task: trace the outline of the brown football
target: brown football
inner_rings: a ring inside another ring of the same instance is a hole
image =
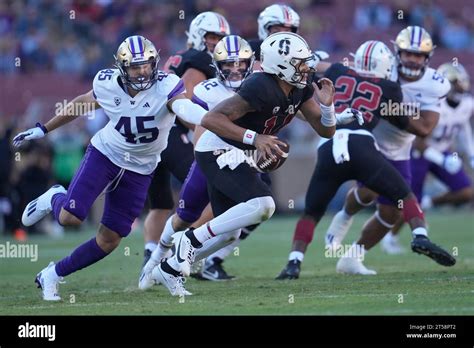
[[[280,149],[284,152],[284,156],[280,155],[275,151],[273,151],[274,156],[271,158],[266,158],[262,153],[257,153],[257,158],[256,162],[257,170],[261,172],[270,172],[275,170],[282,166],[286,160],[289,154],[290,146],[285,140],[280,140],[286,144],[286,147],[280,146]]]

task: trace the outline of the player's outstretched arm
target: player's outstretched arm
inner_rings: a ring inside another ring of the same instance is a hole
[[[14,137],[13,142],[14,146],[17,147],[21,146],[25,140],[32,140],[44,137],[47,133],[68,123],[83,115],[83,113],[79,114],[76,112],[79,110],[88,110],[92,111],[101,107],[96,101],[93,95],[93,91],[92,90],[82,95],[79,95],[66,105],[64,109],[59,110],[53,118],[44,125],[37,123],[36,127],[20,133]]]
[[[202,126],[214,133],[222,137],[248,144],[253,145],[260,151],[264,152],[267,157],[272,155],[272,149],[276,151],[281,155],[284,155],[279,146],[285,147],[286,145],[275,136],[259,134],[251,130],[239,126],[232,122],[240,118],[253,110],[249,103],[243,99],[240,95],[236,94],[220,103],[212,110],[205,115],[202,120]]]
[[[195,125],[201,125],[202,117],[208,112],[204,108],[197,104],[192,102],[190,99],[186,98],[184,92],[174,97],[168,101],[167,106],[169,110],[177,115],[181,119],[188,123]]]

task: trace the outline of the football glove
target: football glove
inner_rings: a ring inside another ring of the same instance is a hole
[[[350,123],[356,119],[359,125],[363,125],[364,124],[364,120],[363,115],[359,110],[352,108],[347,108],[342,112],[336,115],[336,124],[339,125],[344,125]]]
[[[37,123],[35,128],[32,128],[18,134],[13,138],[13,144],[16,148],[17,147],[21,146],[24,142],[26,140],[31,140],[43,138],[46,134],[47,130],[42,124],[38,123]]]

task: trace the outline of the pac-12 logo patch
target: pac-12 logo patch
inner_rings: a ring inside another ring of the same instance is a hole
[[[120,97],[116,97],[115,96],[114,101],[116,105],[116,106],[120,105],[121,101],[121,98]]]

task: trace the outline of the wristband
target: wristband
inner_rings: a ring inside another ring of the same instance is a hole
[[[244,134],[243,139],[243,143],[246,144],[250,145],[254,145],[255,140],[257,135],[254,131],[247,129]]]
[[[36,127],[39,127],[44,133],[45,134],[49,133],[48,132],[47,128],[45,126],[38,122],[37,124],[36,122]]]
[[[322,104],[320,104],[321,112],[321,124],[326,127],[332,127],[336,125],[336,121],[334,104],[331,104],[331,106],[327,106]]]

